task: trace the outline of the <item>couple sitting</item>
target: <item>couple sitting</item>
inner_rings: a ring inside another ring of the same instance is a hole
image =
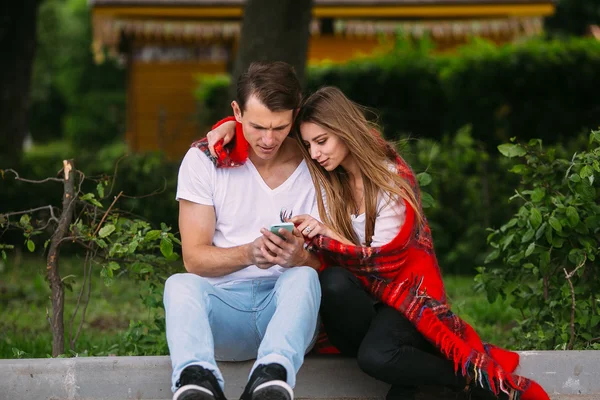
[[[515,374],[519,355],[481,342],[474,330],[450,311],[433,248],[430,231],[421,208],[418,184],[409,166],[366,119],[362,109],[333,87],[322,88],[302,102],[301,88],[293,69],[284,62],[253,64],[237,83],[237,99],[231,104],[235,116],[222,121],[209,135],[214,149],[206,138],[193,144],[180,166],[177,195],[180,205],[179,223],[186,273],[173,275],[166,282],[164,297],[167,336],[172,362],[174,400],[224,400],[224,381],[215,360],[236,361],[256,359],[241,400],[292,400],[297,371],[316,341],[319,311],[330,343],[344,355],[355,356],[363,372],[392,385],[386,399],[414,399],[418,386],[441,385],[476,398],[549,399],[537,383]],[[267,229],[271,225],[288,221],[295,224],[293,231]]]

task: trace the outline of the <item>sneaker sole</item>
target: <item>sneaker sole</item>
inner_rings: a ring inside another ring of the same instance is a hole
[[[214,394],[209,390],[203,387],[196,385],[185,385],[180,388],[174,393],[173,400],[215,400]]]
[[[252,400],[293,400],[294,396],[292,388],[284,381],[270,381],[258,386],[253,392],[252,395]]]

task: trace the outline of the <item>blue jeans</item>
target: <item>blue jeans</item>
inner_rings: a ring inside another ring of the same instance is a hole
[[[239,282],[217,288],[198,275],[186,273],[173,275],[165,282],[164,303],[166,315],[166,330],[173,370],[172,379],[172,391],[176,390],[175,384],[182,370],[191,365],[199,365],[212,371],[223,388],[224,380],[215,361],[239,361],[257,359],[250,373],[260,364],[279,363],[287,369],[287,384],[294,388],[296,375],[303,362],[305,353],[315,338],[321,293],[318,275],[314,269],[307,267],[288,268],[278,279],[264,279]]]

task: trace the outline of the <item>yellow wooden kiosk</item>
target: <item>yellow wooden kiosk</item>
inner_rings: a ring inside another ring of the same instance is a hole
[[[163,150],[172,158],[179,158],[190,143],[201,134],[197,122],[197,105],[192,93],[197,84],[195,77],[199,74],[227,73],[232,67],[240,30],[245,0],[91,0],[94,45],[98,63],[102,62],[106,49],[111,56],[121,58],[128,68],[126,140],[133,151]],[[434,40],[440,49],[448,49],[465,42],[471,36],[485,37],[499,43],[541,34],[544,17],[554,12],[553,0],[314,0],[313,16],[308,56],[309,64],[324,61],[342,62],[357,56],[371,54],[379,47],[381,35],[394,35],[398,32],[417,38],[427,34]]]

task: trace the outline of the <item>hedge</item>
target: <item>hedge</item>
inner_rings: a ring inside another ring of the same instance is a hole
[[[484,142],[491,149],[515,136],[521,139],[542,138],[547,143],[553,143],[600,126],[600,97],[596,94],[600,85],[600,41],[593,39],[573,39],[566,41],[540,39],[517,44],[497,46],[481,41],[462,47],[456,53],[440,55],[412,46],[400,46],[393,52],[377,58],[356,60],[343,65],[327,65],[308,68],[306,93],[310,93],[325,85],[338,85],[352,100],[377,110],[386,138],[397,139],[409,135],[413,137],[440,139],[446,134],[452,134],[466,124],[471,124],[473,137]],[[216,79],[203,79],[196,92],[202,111],[203,127],[222,117],[223,102],[229,101],[227,94],[228,79],[221,76]]]

